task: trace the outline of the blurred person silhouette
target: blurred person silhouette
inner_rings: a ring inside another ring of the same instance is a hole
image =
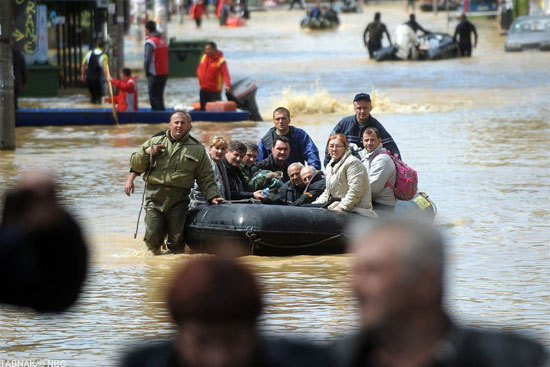
[[[57,197],[57,188],[52,178],[42,173],[35,172],[24,177],[16,189],[6,192],[0,231],[0,302],[12,305],[30,307],[39,312],[60,312],[65,310],[76,301],[87,273],[88,263],[88,254],[87,245],[79,225],[71,215],[61,206]]]
[[[363,232],[352,242],[351,251],[354,255],[351,271],[351,285],[357,299],[361,321],[361,330],[354,335],[337,341],[331,348],[334,366],[434,366],[443,367],[452,366],[487,367],[548,366],[548,352],[542,345],[515,334],[471,328],[457,324],[443,305],[445,261],[444,257],[445,243],[439,230],[432,224],[404,218],[393,218],[389,220],[373,223],[371,228],[365,232],[365,223],[358,223],[357,229]]]
[[[260,288],[253,274],[243,265],[235,261],[215,256],[207,256],[189,260],[176,273],[167,291],[167,304],[169,312],[177,328],[177,334],[174,339],[148,345],[131,352],[124,357],[121,366],[126,367],[151,367],[155,366],[192,367],[266,366],[281,367],[318,367],[327,364],[327,356],[324,350],[315,345],[300,341],[262,336],[257,327],[257,320],[263,309],[263,302]]]
[[[457,38],[458,40],[459,50],[462,57],[471,57],[472,47],[471,34],[474,33],[474,41],[473,48],[477,47],[478,37],[477,31],[475,26],[467,19],[466,14],[462,13],[459,18],[460,22],[456,27],[453,37],[453,41],[457,43]]]
[[[374,16],[374,20],[368,24],[364,31],[363,35],[363,39],[364,45],[367,49],[369,54],[369,58],[374,58],[374,53],[382,48],[382,38],[385,33],[391,47],[392,43],[391,38],[389,33],[385,24],[381,22],[381,12],[376,12]]]
[[[14,45],[12,47],[13,66],[14,82],[14,100],[15,110],[19,109],[18,101],[20,92],[26,89],[27,86],[28,70],[25,58],[21,50]]]

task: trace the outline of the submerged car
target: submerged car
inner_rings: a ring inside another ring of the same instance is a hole
[[[522,51],[526,49],[539,49],[542,51],[550,51],[550,16],[521,16],[516,19],[512,25],[505,43],[505,51]]]

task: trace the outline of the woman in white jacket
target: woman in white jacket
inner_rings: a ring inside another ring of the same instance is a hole
[[[366,169],[358,159],[354,157],[348,147],[347,139],[342,133],[330,136],[327,145],[331,159],[326,168],[326,188],[323,194],[312,204],[328,204],[328,209],[339,211],[355,212],[355,213],[370,217],[377,217],[372,208],[370,186]]]

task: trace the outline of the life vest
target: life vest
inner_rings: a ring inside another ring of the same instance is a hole
[[[119,94],[115,98],[115,102],[118,106],[117,110],[121,112],[128,111],[138,111],[138,92],[137,84],[136,80],[131,77],[128,77],[121,81],[114,79],[112,80],[113,84],[119,89]]]
[[[221,51],[219,51],[214,57],[210,57],[205,54],[202,57],[197,70],[197,77],[198,77],[201,90],[212,92],[221,92],[225,81],[226,86],[230,86],[231,84],[226,62]]]
[[[155,75],[166,75],[169,73],[168,60],[168,47],[165,39],[160,36],[155,35],[147,37],[146,43],[153,45],[153,52],[154,58],[153,62],[155,70]]]

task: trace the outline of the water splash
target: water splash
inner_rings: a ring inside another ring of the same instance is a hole
[[[354,114],[353,105],[349,99],[350,96],[341,97],[331,94],[316,81],[314,88],[312,93],[302,92],[297,92],[291,87],[287,87],[283,89],[281,95],[276,97],[271,96],[271,110],[261,112],[265,115],[270,115],[275,108],[280,106],[284,106],[290,110],[292,116],[303,115],[325,115],[329,114],[346,115]],[[403,114],[433,112],[449,112],[454,110],[458,107],[450,103],[442,103],[438,104],[428,103],[424,104],[412,103],[407,103],[390,97],[385,93],[375,89],[371,94],[373,109],[373,113],[380,114],[388,113],[395,114]]]

